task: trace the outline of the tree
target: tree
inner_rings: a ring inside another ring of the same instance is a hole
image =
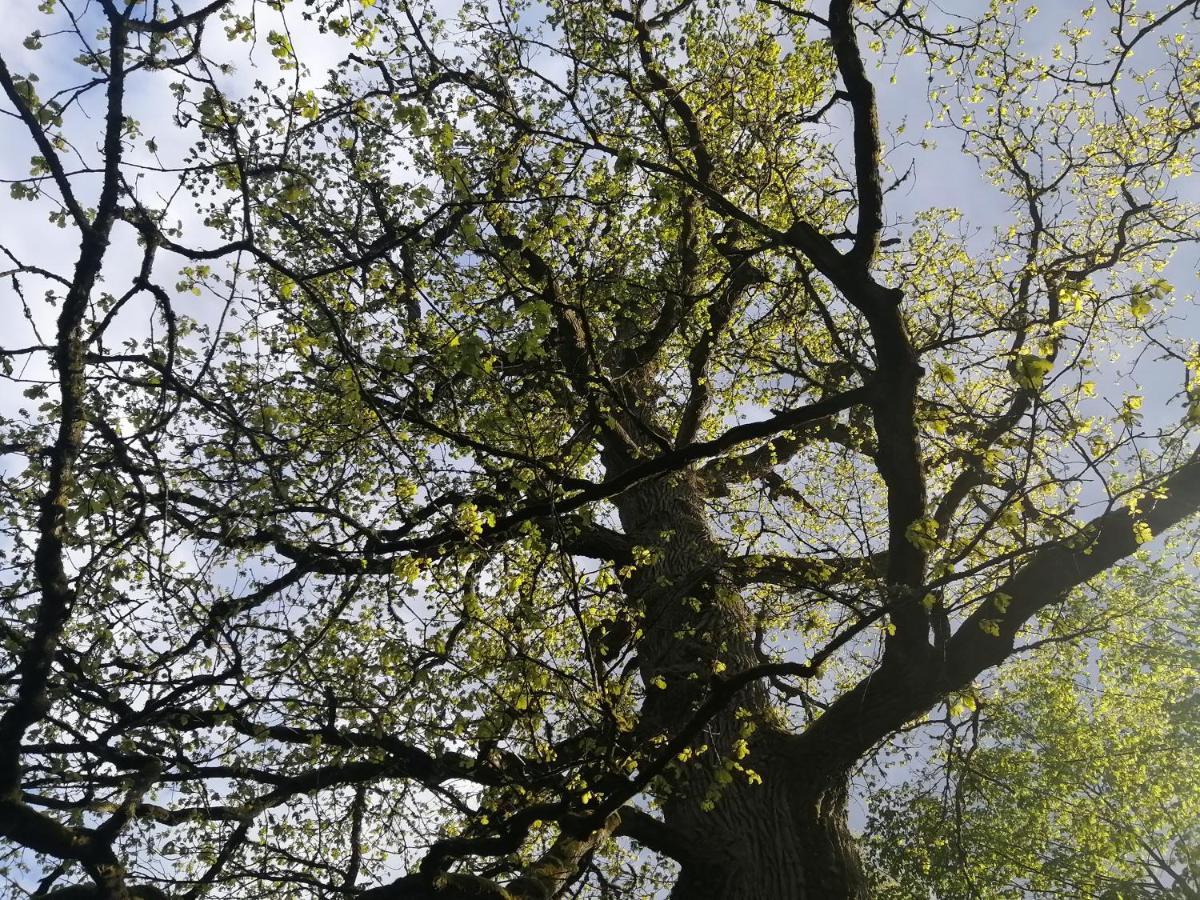
[[[914,734],[951,785],[959,836],[897,772],[880,788],[868,842],[876,893],[978,895],[1089,884],[1130,895],[1150,882],[1118,875],[1157,853],[1162,892],[1194,890],[1194,833],[1163,844],[1156,810],[1129,802],[1146,781],[1097,768],[1080,789],[1112,784],[1114,808],[1138,808],[1132,837],[1094,839],[1104,802],[1080,798],[1045,814],[1085,846],[1064,878],[1030,879],[982,817],[1014,806],[988,788],[996,772],[1034,792],[1062,784],[1034,764],[1030,747],[1092,748],[1090,729],[1116,727],[1143,771],[1162,727],[1137,724],[1127,706],[1066,709],[1098,646],[1194,739],[1195,656],[1137,654],[1115,639],[1147,617],[1134,599],[1171,581],[1158,537],[1200,510],[1200,463],[1194,458],[1200,355],[1173,313],[1171,253],[1198,238],[1196,207],[1182,198],[1196,155],[1196,0],[1145,9],[1122,0],[1081,11],[1046,49],[1035,7],[994,2],[971,20],[900,0],[466,3],[448,15],[402,0],[77,4],[47,0],[22,60],[0,62],[10,132],[33,148],[32,172],[11,187],[78,243],[71,263],[7,249],[12,303],[24,305],[32,339],[0,350],[6,380],[41,405],[7,415],[0,806],[11,896],[436,898],[672,895],[675,899],[866,897],[869,881],[846,816],[851,780]],[[929,94],[932,136],[946,131],[1008,203],[1003,222],[969,221],[937,178],[920,186],[921,210],[903,211],[901,158],[946,160],[882,109],[888,72]],[[1154,599],[1178,648],[1196,633],[1175,593]],[[173,121],[147,137],[136,119],[170,98]],[[928,845],[899,856],[888,835]],[[1195,785],[1161,777],[1160,796]],[[1023,860],[1052,854],[1050,832]]]
[[[1063,607],[1054,628],[1055,637],[1088,635],[1085,640],[1056,642],[1047,652],[1020,660],[1004,673],[1005,685],[990,698],[965,695],[955,698],[944,721],[947,738],[919,774],[898,785],[879,784],[866,840],[879,896],[925,896],[933,884],[939,897],[992,896],[1195,897],[1198,889],[1197,773],[1200,756],[1195,712],[1196,610],[1194,577],[1154,566],[1148,571],[1119,570]]]

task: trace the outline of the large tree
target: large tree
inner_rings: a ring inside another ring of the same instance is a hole
[[[0,833],[10,896],[133,898],[647,896],[754,900],[1037,891],[1195,892],[1194,782],[1155,769],[1165,750],[1195,746],[1196,621],[1177,573],[1191,552],[1160,537],[1200,509],[1200,357],[1175,302],[1173,252],[1200,237],[1185,179],[1196,161],[1199,2],[1108,0],[1055,23],[1026,3],[967,4],[950,14],[906,0],[467,1],[452,10],[404,0],[44,0],[44,23],[0,62],[5,145],[33,158],[30,174],[12,172],[6,231],[3,601],[0,623]],[[869,874],[846,816],[851,784],[868,762],[890,765],[868,818]],[[944,774],[943,805],[922,784],[921,757]],[[938,170],[980,172],[980,185],[955,184]],[[1110,693],[1143,682],[1140,707]],[[1110,733],[1121,756],[1099,761]]]

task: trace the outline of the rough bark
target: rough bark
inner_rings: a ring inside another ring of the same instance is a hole
[[[846,773],[797,766],[794,736],[788,733],[762,685],[754,682],[712,720],[693,752],[700,754],[659,782],[657,793],[666,825],[681,835],[691,850],[672,895],[673,900],[800,900],[866,897],[865,881],[854,841],[846,823]],[[705,518],[700,484],[692,474],[654,481],[617,499],[623,526],[635,544],[657,549],[657,558],[631,578],[628,594],[643,616],[643,636],[637,649],[647,691],[641,726],[647,737],[681,731],[717,670],[740,671],[754,666],[753,621],[738,591],[724,587],[716,576],[721,553]],[[733,761],[749,772],[730,767]]]

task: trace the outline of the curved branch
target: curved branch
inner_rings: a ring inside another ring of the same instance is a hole
[[[1065,600],[1069,593],[1136,551],[1140,545],[1135,525],[1143,525],[1157,535],[1200,511],[1200,457],[1195,457],[1156,485],[1146,485],[1162,498],[1144,501],[1145,510],[1136,516],[1125,509],[1115,509],[1098,516],[1073,537],[1046,546],[979,604],[946,644],[944,656],[892,657],[841,697],[797,739],[797,756],[823,774],[843,774],[878,742],[930,708],[947,693],[967,687],[980,673],[1003,662],[1016,651],[1015,637],[1040,611]]]

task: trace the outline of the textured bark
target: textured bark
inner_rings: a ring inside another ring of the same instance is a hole
[[[845,773],[798,765],[797,738],[787,733],[763,686],[754,682],[710,722],[691,759],[662,780],[657,790],[666,825],[679,834],[691,849],[672,896],[676,900],[801,900],[867,896],[858,854],[846,823]],[[638,647],[642,676],[648,686],[641,725],[646,736],[678,733],[687,722],[716,670],[740,671],[754,666],[753,621],[738,591],[723,585],[718,576],[721,554],[705,518],[698,481],[686,474],[641,486],[617,499],[623,526],[635,544],[657,549],[658,558],[636,574],[627,588],[643,617],[643,636]],[[735,761],[761,778],[761,784],[742,771],[729,771],[727,761]],[[734,748],[744,738],[750,751],[741,759]],[[724,771],[733,777],[727,784],[717,781]]]
[[[672,895],[673,900],[716,898],[722,900],[812,900],[816,898],[866,898],[866,886],[855,843],[846,823],[845,782],[828,786],[808,783],[788,753],[777,753],[771,745],[785,737],[777,734],[755,742],[748,761],[763,778],[762,785],[736,783],[724,791],[712,810],[707,812],[684,797],[664,803],[665,821],[686,833],[696,856],[695,862],[685,863]]]

